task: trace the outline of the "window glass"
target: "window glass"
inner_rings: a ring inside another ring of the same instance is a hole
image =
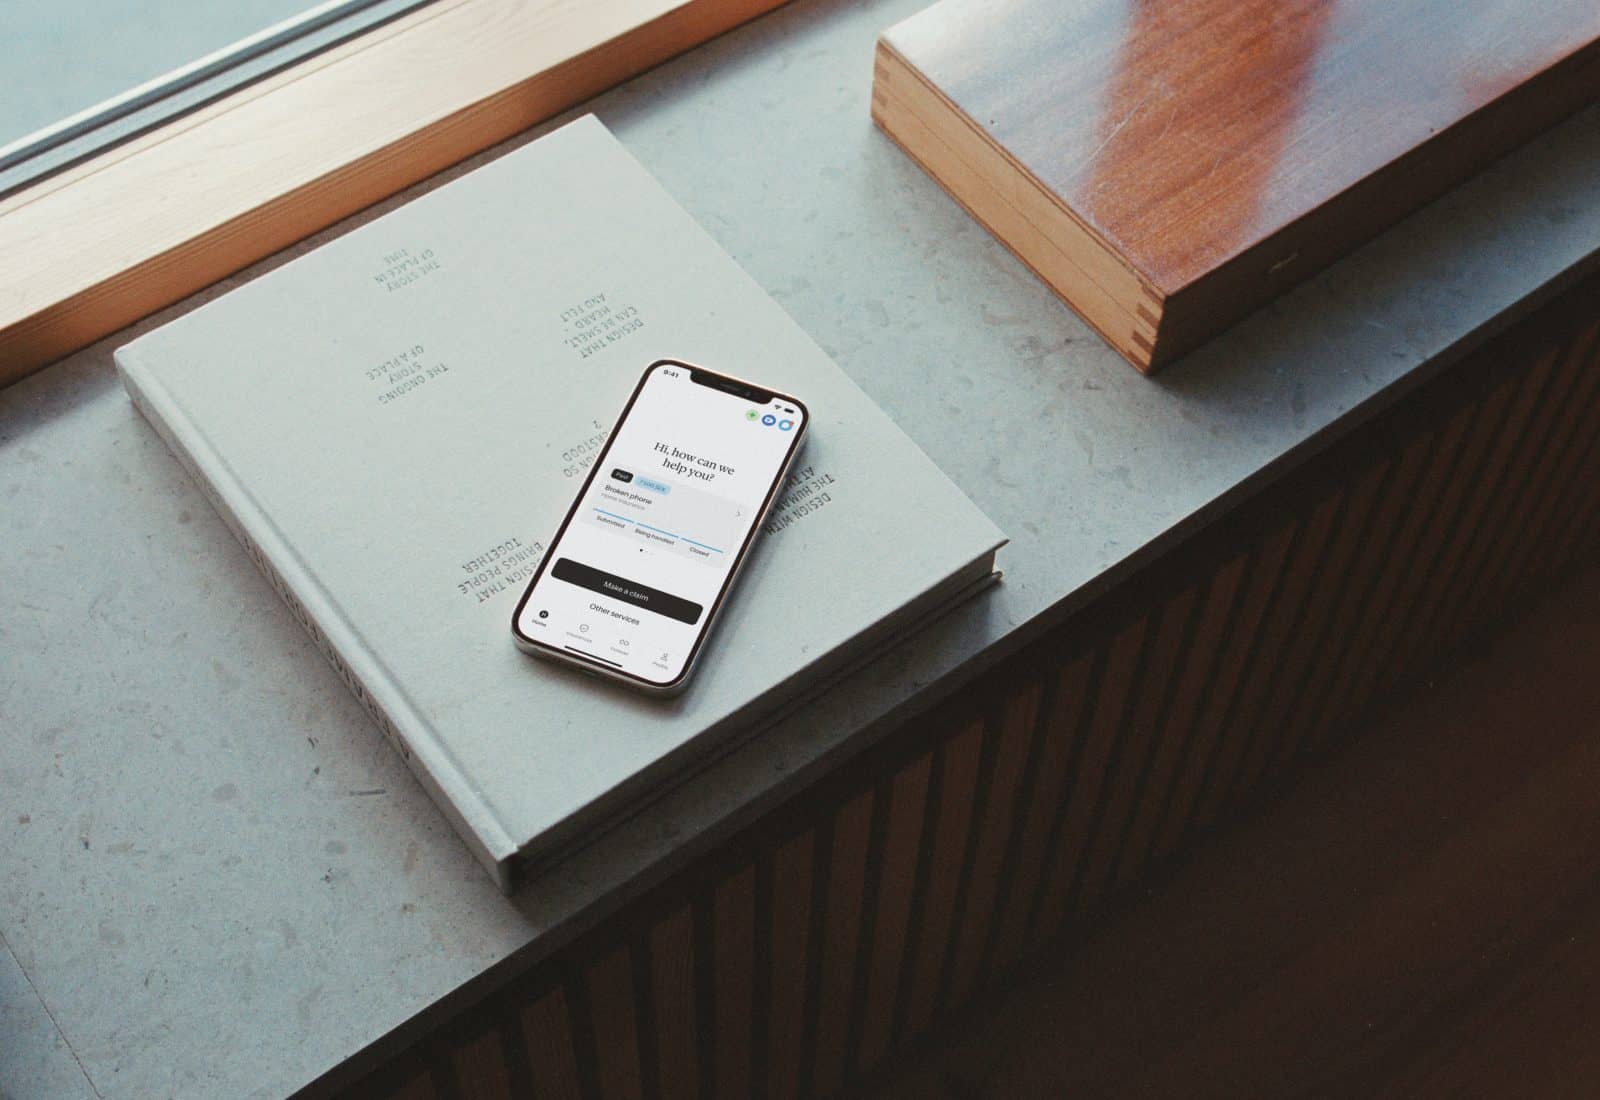
[[[7,144],[304,11],[308,0],[77,0],[0,0],[5,28],[5,94],[0,96],[0,145]]]
[[[200,107],[251,82],[426,4],[421,0],[224,0],[0,0],[0,54],[5,84],[0,96],[0,196]]]

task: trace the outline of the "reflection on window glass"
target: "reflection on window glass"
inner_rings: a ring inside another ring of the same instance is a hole
[[[434,0],[325,0],[312,6],[301,0],[0,0],[0,72],[7,82],[0,96],[0,198],[211,103],[257,81],[419,9]]]
[[[0,0],[0,40],[4,53],[5,91],[0,97],[0,147],[305,11],[310,0]]]

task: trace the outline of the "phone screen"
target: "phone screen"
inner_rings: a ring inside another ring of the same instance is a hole
[[[684,677],[804,431],[806,411],[799,401],[685,364],[659,362],[647,370],[517,609],[515,628],[523,640],[657,686],[673,686]]]

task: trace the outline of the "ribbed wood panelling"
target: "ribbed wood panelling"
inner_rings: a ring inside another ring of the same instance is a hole
[[[1064,931],[1089,921],[1105,898],[1143,875],[1302,756],[1335,740],[1364,709],[1594,548],[1600,528],[1600,279],[1586,281],[1287,478],[1269,488],[972,685],[775,812],[354,1086],[352,1095],[423,1097],[807,1096],[830,1093]]]

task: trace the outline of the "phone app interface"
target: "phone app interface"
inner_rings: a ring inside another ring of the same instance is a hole
[[[652,368],[623,423],[619,425],[522,612],[519,627],[527,638],[589,657],[652,682],[667,683],[679,677],[772,487],[802,428],[803,410],[786,398],[754,402],[692,380],[690,368],[664,365]]]

